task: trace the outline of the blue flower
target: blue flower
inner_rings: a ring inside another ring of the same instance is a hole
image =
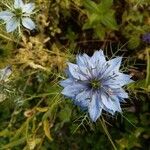
[[[31,30],[35,28],[35,26],[34,22],[30,19],[30,15],[32,14],[35,7],[34,3],[32,3],[24,4],[22,0],[15,0],[13,6],[9,6],[6,4],[5,4],[9,10],[4,11],[0,12],[0,19],[4,20],[4,21],[6,24],[6,30],[7,32],[11,32],[18,28],[20,32],[20,26],[22,25],[26,28]]]
[[[77,64],[69,63],[68,62],[68,67],[67,71],[68,77],[66,80],[61,81],[60,85],[64,87],[62,94],[72,99],[74,103],[82,108],[87,110],[92,121],[95,122],[100,116],[103,110],[112,114],[113,115],[117,112],[121,112],[120,102],[125,102],[124,98],[128,98],[128,94],[123,90],[122,86],[123,86],[132,82],[134,81],[130,79],[132,77],[131,76],[120,72],[119,69],[121,64],[122,58],[123,57],[117,57],[108,61],[106,61],[105,57],[102,50],[95,52],[92,57],[89,57],[89,56],[85,54],[81,55],[77,55]]]
[[[142,36],[142,40],[147,43],[150,43],[150,33],[147,33]]]

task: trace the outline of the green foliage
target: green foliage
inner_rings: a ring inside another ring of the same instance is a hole
[[[104,39],[106,31],[116,30],[117,28],[116,20],[115,19],[114,15],[115,11],[111,8],[113,3],[113,0],[103,0],[98,4],[90,0],[85,0],[83,3],[84,7],[85,6],[87,13],[88,19],[85,24],[84,23],[83,29],[88,29],[93,28],[95,30],[95,34],[102,39]]]
[[[122,33],[128,40],[128,48],[133,49],[134,49],[140,46],[141,42],[141,35],[142,35],[150,30],[149,23],[149,12],[147,10],[149,2],[143,1],[136,1],[138,2],[133,1],[132,2],[128,2],[128,6],[129,5],[123,13],[122,18],[122,25],[121,29]],[[141,12],[142,10],[142,14]]]
[[[150,93],[150,49],[148,48],[144,51],[146,51],[147,59],[147,66],[146,70],[147,74],[145,79],[137,81],[131,84],[130,84],[128,88],[130,89],[128,90],[132,90],[135,91],[139,89],[143,90],[147,93]]]
[[[5,24],[0,23],[0,70],[9,65],[12,65],[12,73],[6,81],[0,81],[0,149],[24,150],[59,150],[74,149],[78,150],[83,149],[99,150],[103,149],[134,150],[149,150],[150,124],[149,119],[150,115],[149,110],[150,88],[150,50],[149,45],[141,40],[142,35],[150,31],[150,23],[149,0],[126,0],[122,1],[112,0],[58,0],[54,1],[46,0],[35,0],[36,8],[36,12],[34,18],[37,26],[35,30],[29,31],[23,28],[21,34],[15,33],[6,33],[5,28]],[[61,95],[61,88],[59,84],[60,80],[64,79],[64,74],[68,60],[74,61],[77,53],[84,52],[90,55],[97,49],[104,49],[104,53],[108,54],[108,58],[123,54],[125,66],[124,70],[132,75],[135,82],[128,86],[127,90],[130,96],[126,104],[122,105],[123,113],[114,118],[104,112],[102,117],[96,123],[92,123],[85,112],[74,106],[72,102]],[[0,1],[0,10],[5,10],[4,1]],[[14,0],[6,0],[10,5]],[[118,50],[118,45],[121,45],[121,50]]]

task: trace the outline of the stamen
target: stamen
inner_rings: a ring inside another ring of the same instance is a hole
[[[100,88],[101,86],[101,84],[99,80],[95,79],[94,79],[92,80],[91,80],[89,84],[91,85],[89,86],[93,89],[97,89],[96,90]]]

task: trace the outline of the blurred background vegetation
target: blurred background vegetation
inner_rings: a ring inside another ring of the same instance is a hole
[[[54,0],[31,0],[25,2],[34,2],[36,5],[37,12],[33,18],[37,26],[35,30],[29,32],[28,30],[22,28],[22,34],[14,33],[10,34],[6,33],[4,24],[0,22],[0,67],[2,69],[9,65],[12,65],[12,73],[8,80],[0,80],[0,149],[13,150],[85,150],[110,150],[115,148],[119,150],[150,150],[150,119],[149,104],[150,98],[150,40],[146,41],[141,37],[150,32],[150,0]],[[94,51],[99,49],[103,49],[108,58],[118,56],[123,56],[123,71],[132,75],[135,82],[131,84],[126,88],[129,93],[130,97],[124,105],[122,103],[123,113],[113,117],[108,114],[103,114],[103,123],[99,121],[92,123],[85,113],[71,103],[70,100],[66,100],[60,93],[62,89],[59,85],[59,81],[65,78],[65,70],[67,61],[74,61],[76,54],[84,52],[91,56]],[[5,9],[4,5],[0,1],[0,11]],[[12,2],[14,1],[8,0],[6,2]],[[110,141],[113,141],[114,147]]]

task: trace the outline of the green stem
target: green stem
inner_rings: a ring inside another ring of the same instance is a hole
[[[148,48],[146,49],[147,59],[147,72],[146,79],[145,86],[148,87],[150,80],[150,58],[149,53],[150,49]]]
[[[28,101],[34,99],[32,98],[37,98],[51,95],[56,95],[54,94],[58,95],[58,93],[45,93],[37,95],[36,95],[28,98],[23,101]]]
[[[15,42],[15,41],[8,37],[2,34],[0,34],[1,37],[5,39],[10,41]]]
[[[114,150],[118,150],[117,149],[113,141],[112,140],[107,128],[105,122],[105,120],[103,118],[101,119],[100,120],[102,127],[104,130],[108,138],[112,145],[114,149]]]

